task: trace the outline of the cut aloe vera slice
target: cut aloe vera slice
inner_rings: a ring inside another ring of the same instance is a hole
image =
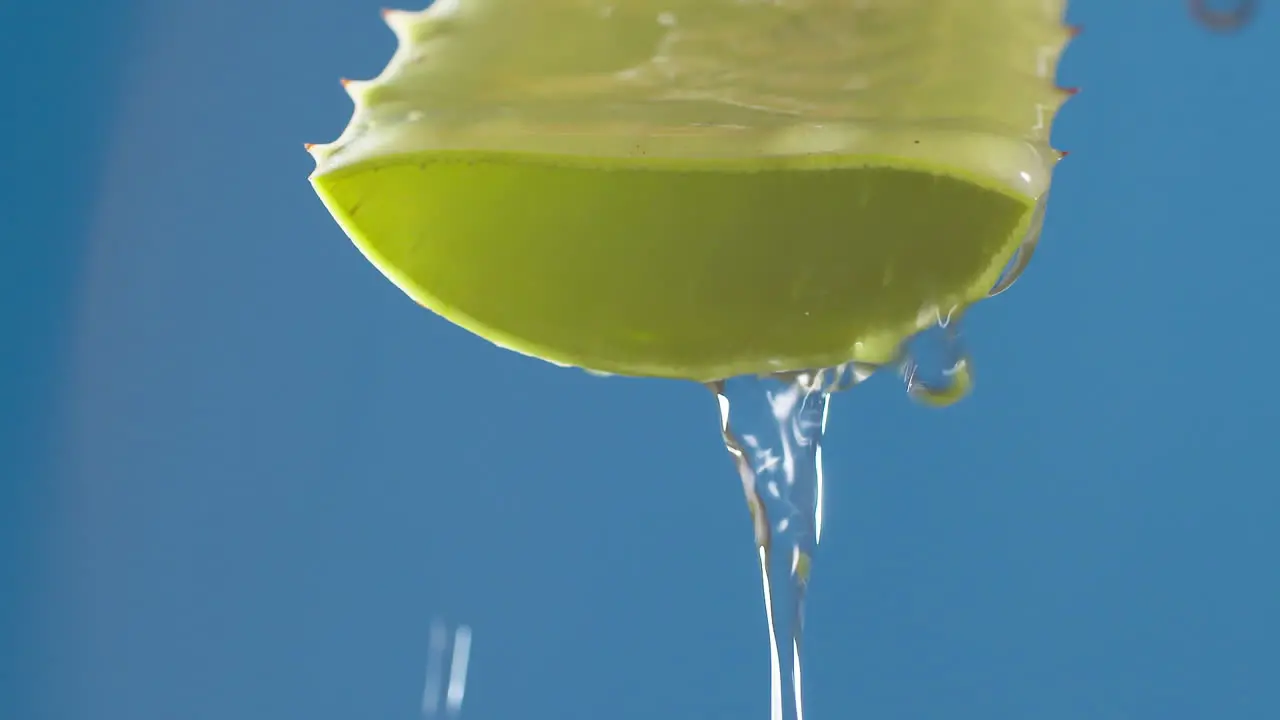
[[[400,44],[390,66],[373,82],[348,84],[357,112],[337,142],[311,148],[318,164],[311,181],[337,221],[375,266],[420,304],[497,344],[554,362],[614,373],[710,380],[741,374],[890,360],[903,340],[950,310],[984,298],[1017,248],[1035,233],[1057,153],[1047,145],[1051,118],[1067,94],[1051,82],[1058,55],[1070,32],[1060,24],[1062,3],[1036,0],[884,0],[765,3],[719,0],[590,2],[583,0],[460,0],[415,13],[388,13]]]

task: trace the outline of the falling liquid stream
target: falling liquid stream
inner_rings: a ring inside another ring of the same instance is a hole
[[[755,548],[761,571],[770,653],[770,720],[803,720],[803,670],[804,607],[814,559],[823,528],[824,483],[822,443],[828,420],[832,394],[856,385],[870,376],[878,368],[860,363],[851,363],[823,370],[737,378],[708,384],[719,402],[722,437],[739,474],[752,523]],[[910,396],[926,404],[943,407],[961,399],[971,387],[971,365],[959,341],[958,312],[940,318],[937,326],[921,333],[907,346],[901,368]]]

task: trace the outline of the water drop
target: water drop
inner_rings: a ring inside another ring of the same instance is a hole
[[[440,714],[443,699],[444,713],[455,718],[460,712],[466,688],[467,672],[471,651],[472,631],[468,625],[460,625],[452,633],[452,656],[446,657],[450,639],[447,624],[442,620],[436,619],[431,623],[425,688],[422,697],[421,711],[424,718],[433,718]]]
[[[1027,231],[1019,247],[1002,272],[996,283],[988,293],[988,297],[994,297],[1008,290],[1021,276],[1030,262],[1037,248],[1043,228],[1047,206],[1048,193],[1044,193],[1038,200],[1029,222]]]
[[[961,310],[954,309],[944,314],[939,311],[937,324],[913,337],[907,344],[902,365],[902,375],[910,396],[921,403],[936,407],[944,407],[954,404],[969,394],[973,384],[972,363],[961,340]]]

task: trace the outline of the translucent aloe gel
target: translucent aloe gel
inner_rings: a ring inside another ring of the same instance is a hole
[[[394,58],[377,80],[346,83],[357,107],[339,140],[310,148],[318,164],[311,181],[328,209],[365,256],[415,301],[492,342],[545,360],[602,372],[707,382],[720,398],[723,434],[743,479],[765,579],[771,634],[774,716],[800,714],[799,651],[802,600],[821,526],[821,438],[830,391],[902,357],[904,342],[933,327],[952,339],[960,313],[1015,279],[1036,240],[1057,152],[1048,145],[1051,121],[1068,93],[1052,81],[1069,29],[1061,25],[1065,0],[460,0],[439,2],[424,11],[384,14],[399,42]],[[919,384],[914,362],[906,372],[922,398],[949,403],[969,387],[968,360],[952,346],[945,384]],[[758,404],[756,421],[728,408]]]

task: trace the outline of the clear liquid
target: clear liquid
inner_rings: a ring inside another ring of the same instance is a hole
[[[866,380],[878,368],[862,363],[848,363],[831,369],[759,376],[745,376],[708,384],[719,402],[723,440],[738,472],[752,523],[754,548],[761,571],[770,656],[770,720],[800,720],[804,717],[803,672],[804,607],[824,520],[823,444],[832,395]],[[913,339],[904,350],[900,366],[910,396],[928,405],[941,406],[959,401],[972,387],[971,363],[959,341],[959,312],[953,312]]]

